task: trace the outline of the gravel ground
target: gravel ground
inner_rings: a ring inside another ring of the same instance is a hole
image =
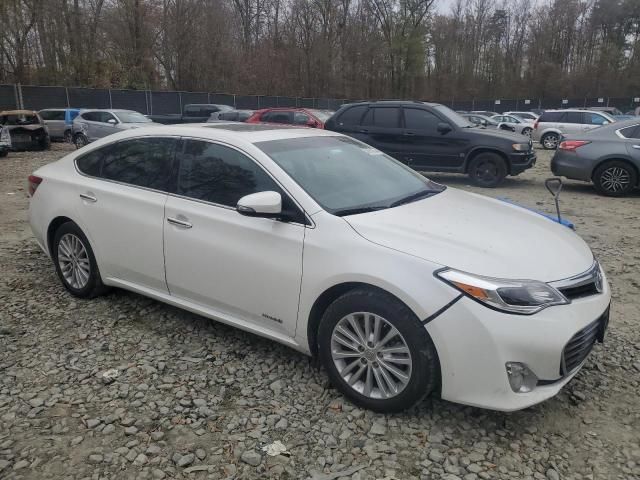
[[[524,411],[509,414],[487,411],[430,399],[403,415],[381,415],[355,408],[328,386],[325,374],[315,369],[306,357],[280,345],[122,290],[92,301],[74,300],[59,283],[49,260],[32,241],[27,221],[26,176],[38,167],[63,156],[70,146],[56,144],[46,153],[13,153],[0,161],[0,351],[0,479],[225,478],[354,479],[640,479],[640,342],[638,331],[640,304],[640,225],[638,218],[640,195],[621,200],[598,197],[590,186],[569,181],[562,196],[563,211],[601,260],[613,286],[612,320],[604,346],[596,346],[584,369],[556,398]],[[480,191],[491,196],[507,197],[527,206],[553,213],[553,204],[542,183],[549,174],[549,152],[540,151],[536,168],[508,181],[502,189]],[[436,180],[471,191],[465,178],[452,175],[431,175]],[[283,444],[286,452],[267,456],[262,447],[278,447]]]

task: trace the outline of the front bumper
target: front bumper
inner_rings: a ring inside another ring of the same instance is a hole
[[[510,156],[510,161],[511,165],[510,172],[511,175],[517,175],[532,167],[536,164],[537,157],[535,151],[532,150],[528,152],[518,153],[512,153]]]
[[[442,379],[442,398],[453,402],[502,411],[512,411],[525,408],[555,396],[565,384],[569,382],[581,368],[582,364],[565,374],[561,373],[563,350],[575,334],[602,316],[607,311],[610,301],[610,291],[606,281],[602,293],[575,300],[570,304],[551,307],[530,316],[507,314],[490,309],[465,296],[435,319],[425,326],[433,340],[440,359]],[[506,362],[520,362],[525,364],[539,377],[538,385],[528,393],[516,393],[511,389],[505,367]]]

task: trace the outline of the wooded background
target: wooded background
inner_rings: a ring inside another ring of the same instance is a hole
[[[454,0],[449,7],[436,9],[435,0],[0,0],[0,83],[12,83],[157,90],[210,91],[306,97],[443,99],[630,96],[640,96],[640,0],[542,0],[537,3],[525,0]]]

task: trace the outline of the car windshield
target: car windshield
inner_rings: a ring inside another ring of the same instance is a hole
[[[498,125],[498,122],[497,122],[491,118],[485,116],[479,115],[475,115],[475,117],[479,117],[480,119],[485,121],[487,125],[496,126]]]
[[[324,209],[336,215],[341,216],[389,208],[433,195],[443,191],[445,187],[431,181],[381,152],[352,138],[339,136],[315,136],[308,137],[258,142],[255,145],[268,155]]]
[[[456,112],[449,108],[443,105],[436,105],[434,108],[445,117],[449,121],[455,125],[460,128],[470,128],[475,126],[465,118]]]
[[[0,123],[2,124],[14,126],[19,125],[36,125],[40,124],[39,118],[35,115],[31,114],[11,114],[0,117]]]
[[[324,123],[325,122],[331,117],[334,112],[333,111],[325,110],[318,110],[312,109],[314,110],[309,110],[314,116],[322,122]]]
[[[131,112],[117,112],[116,114],[119,120],[123,123],[149,123],[153,121],[138,112]]]

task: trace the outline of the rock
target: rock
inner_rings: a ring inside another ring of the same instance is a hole
[[[148,458],[145,454],[141,453],[135,458],[134,462],[134,465],[140,466],[144,465],[148,463]]]
[[[158,479],[160,480],[165,478],[166,476],[166,475],[162,470],[158,469],[154,469],[153,468],[152,473],[153,478]]]
[[[102,462],[103,460],[103,455],[97,454],[93,454],[88,457],[88,462],[92,464],[98,464]]]
[[[101,420],[97,419],[88,419],[86,422],[87,427],[90,429],[92,429],[96,427],[101,424]]]
[[[131,417],[126,417],[128,418],[125,418],[120,422],[122,426],[127,427],[134,425],[136,421],[136,419]]]
[[[150,435],[151,437],[154,441],[158,441],[162,439],[164,436],[164,432],[160,431],[152,431]]]
[[[223,467],[223,471],[226,477],[234,477],[236,476],[237,468],[234,464],[228,464]]]
[[[79,444],[83,441],[83,437],[81,436],[76,436],[70,441],[70,445],[73,446],[75,446]]]
[[[10,462],[9,461],[0,459],[0,472],[1,472],[7,468],[10,464]]]
[[[44,400],[40,398],[34,398],[30,400],[29,399],[29,403],[33,408],[37,408],[40,407],[44,405]]]
[[[195,458],[195,455],[190,453],[191,454],[182,455],[176,463],[178,467],[186,467],[190,465],[194,462]]]
[[[280,430],[282,430],[287,429],[288,425],[288,422],[286,418],[281,418],[275,425],[275,429]]]
[[[640,372],[640,362],[635,362],[634,361],[633,366],[636,370]]]
[[[129,426],[131,427],[127,427],[124,431],[125,435],[130,436],[137,434],[138,430],[135,426]]]
[[[437,463],[441,463],[443,462],[445,457],[444,457],[443,453],[438,450],[434,449],[433,449],[429,451],[428,458],[432,461]]]
[[[105,434],[110,434],[114,432],[115,432],[116,428],[113,424],[108,424],[110,425],[106,425],[102,430],[102,433]]]
[[[559,474],[558,473],[555,469],[551,468],[546,471],[546,478],[549,480],[559,480],[560,478]]]
[[[386,426],[380,423],[373,423],[369,432],[370,434],[375,435],[385,435],[387,431],[387,430]]]
[[[196,457],[200,460],[204,460],[206,457],[206,451],[203,449],[197,449],[195,452]]]
[[[284,387],[284,383],[281,381],[283,380],[277,380],[270,384],[270,388],[274,393],[279,394],[282,390]]]
[[[29,466],[29,462],[25,460],[20,460],[13,466],[13,470],[20,470],[25,468]]]
[[[241,456],[241,460],[246,463],[253,466],[257,466],[261,463],[262,459],[260,454],[254,450],[245,450]]]

